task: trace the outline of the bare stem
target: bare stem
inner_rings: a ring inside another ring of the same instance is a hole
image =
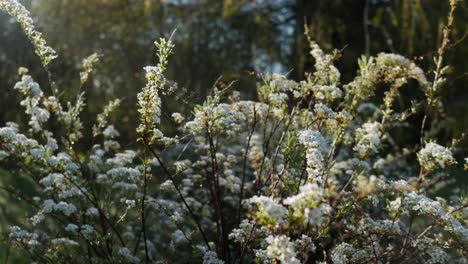
[[[238,224],[239,226],[241,220],[242,206],[243,195],[245,182],[246,175],[247,159],[248,153],[250,146],[251,139],[255,130],[257,121],[255,104],[253,104],[253,111],[254,115],[253,122],[251,129],[249,132],[248,138],[245,150],[243,154],[242,180],[240,190],[239,196],[238,211]]]
[[[207,237],[201,226],[201,225],[197,217],[194,213],[193,211],[186,201],[181,191],[177,185],[174,178],[165,165],[159,156],[148,143],[143,135],[141,135],[141,138],[143,143],[157,160],[158,160],[159,164],[168,178],[170,179],[173,184],[175,189],[187,210],[188,210],[192,218],[195,222],[198,229],[202,236],[204,241],[207,248],[211,250]]]

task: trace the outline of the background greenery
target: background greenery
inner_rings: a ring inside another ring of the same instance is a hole
[[[127,142],[132,147],[137,122],[136,95],[144,84],[143,66],[155,64],[153,41],[174,31],[175,53],[170,62],[167,76],[190,91],[191,97],[182,99],[164,98],[165,107],[187,114],[194,104],[201,101],[219,76],[226,81],[237,80],[234,89],[241,90],[244,98],[255,97],[255,76],[251,72],[275,72],[286,74],[296,80],[302,80],[304,72],[313,70],[313,63],[304,34],[304,21],[310,26],[312,37],[326,50],[343,49],[343,55],[337,64],[343,74],[342,83],[350,82],[356,71],[358,57],[362,54],[373,55],[383,51],[399,53],[415,60],[425,69],[431,70],[433,66],[432,58],[440,42],[442,30],[448,11],[448,1],[434,0],[358,0],[354,1],[336,0],[163,0],[23,0],[49,44],[56,49],[60,57],[50,66],[63,99],[73,100],[79,85],[79,72],[82,59],[95,51],[102,55],[91,81],[85,87],[87,103],[82,119],[88,127],[109,99],[122,98],[124,102],[117,114],[116,126],[121,132],[121,142]],[[16,93],[12,88],[18,79],[16,73],[19,66],[28,67],[33,77],[42,85],[45,92],[50,92],[46,75],[29,42],[17,23],[5,14],[0,14],[0,126],[10,119],[22,124],[25,120]],[[468,60],[468,45],[464,38],[468,31],[468,3],[462,0],[457,9],[452,37],[452,46],[447,53],[447,63],[453,67],[443,94],[446,110],[444,121],[432,125],[441,127],[440,141],[446,141],[468,130],[468,93],[466,88]],[[25,219],[28,215],[25,205],[16,202],[11,206],[11,195],[0,193],[0,223],[13,223],[13,219]],[[6,172],[8,168],[0,171],[1,186],[15,185],[28,186],[28,182]],[[467,139],[457,151],[457,156],[467,156]],[[83,146],[92,144],[87,134],[82,142]],[[417,96],[416,90],[407,89],[407,95]],[[0,260],[4,259],[6,250],[0,248]],[[415,137],[401,132],[409,140]],[[421,122],[421,117],[415,117],[414,122]],[[5,231],[6,225],[2,224],[0,231]]]

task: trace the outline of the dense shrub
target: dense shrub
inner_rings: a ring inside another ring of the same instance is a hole
[[[438,94],[444,85],[446,68],[443,64],[443,53],[448,47],[448,35],[456,2],[452,1],[452,9],[442,45],[435,60],[434,76],[431,81],[415,63],[399,55],[383,53],[359,60],[359,73],[351,83],[341,84],[339,71],[333,64],[341,53],[326,54],[313,40],[308,39],[316,68],[304,81],[295,82],[282,75],[259,75],[258,101],[242,100],[240,94],[230,90],[231,86],[218,81],[204,102],[194,108],[191,116],[163,112],[161,96],[181,93],[176,84],[165,78],[164,73],[174,44],[163,38],[157,44],[158,65],[145,67],[147,83],[138,94],[138,111],[142,120],[137,130],[139,147],[132,150],[123,148],[117,140],[119,132],[107,119],[121,101],[115,100],[106,105],[92,128],[84,128],[79,118],[85,103],[84,93],[79,90],[76,101],[64,105],[58,95],[60,90],[50,77],[51,94],[47,95],[23,67],[19,70],[20,80],[14,87],[23,97],[21,103],[30,119],[28,130],[10,122],[0,128],[0,161],[11,164],[34,181],[41,193],[33,197],[21,190],[4,188],[30,203],[35,213],[21,226],[12,226],[5,239],[13,248],[27,252],[32,260],[41,262],[144,263],[231,263],[235,262],[286,263],[405,263],[410,261],[436,263],[466,262],[467,228],[467,200],[462,198],[430,198],[453,171],[447,169],[465,161],[456,161],[451,152],[458,141],[447,147],[436,144],[433,133],[426,133],[427,115],[443,110]],[[45,68],[57,56],[35,29],[25,8],[14,0],[0,0],[0,7],[17,19],[32,42]],[[401,145],[394,131],[408,128],[417,115],[423,116],[418,132],[422,142],[413,146]],[[395,106],[398,98],[410,79],[415,81],[425,97],[414,101],[409,107]],[[95,53],[84,60],[80,80],[84,85],[99,59]],[[86,151],[76,146],[82,141],[83,129],[92,129],[94,146]],[[160,126],[162,119],[171,119],[177,130],[176,135],[167,135]],[[377,89],[385,89],[383,101],[376,103],[374,96]]]

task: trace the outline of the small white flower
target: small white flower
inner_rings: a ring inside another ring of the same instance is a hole
[[[44,158],[45,156],[45,151],[43,149],[39,148],[33,148],[35,149],[31,149],[30,152],[31,156],[36,159]]]
[[[334,85],[329,85],[331,86],[325,85],[316,85],[312,87],[312,89],[316,98],[320,100],[332,101],[340,98],[343,96],[343,92],[337,87]]]
[[[77,211],[77,210],[76,206],[70,203],[63,202],[59,202],[55,207],[55,211],[59,211],[63,212],[64,215],[69,216]]]
[[[76,232],[74,231],[78,230],[78,226],[74,224],[68,224],[65,228],[66,231],[71,232]]]
[[[119,249],[118,254],[123,257],[128,261],[131,263],[140,263],[140,262],[139,258],[135,257],[129,249],[125,247],[123,247]]]
[[[86,224],[80,227],[80,232],[83,236],[87,237],[91,236],[94,232],[94,227],[90,225]]]
[[[357,151],[360,156],[363,157],[370,154],[374,154],[378,152],[378,147],[380,146],[381,142],[380,138],[381,136],[382,125],[377,122],[367,122],[362,125],[362,127],[356,130],[356,144],[353,149],[353,150]]]
[[[12,141],[16,140],[16,129],[9,127],[3,127],[1,128],[0,129],[0,137],[4,138],[5,140]]]
[[[316,182],[320,183],[324,180],[322,178],[325,167],[325,157],[329,149],[325,139],[319,131],[313,130],[305,130],[300,132],[299,136],[299,140],[306,148],[307,171],[311,179]]]
[[[355,252],[355,250],[350,244],[346,243],[342,243],[338,245],[332,250],[331,258],[333,263],[338,264],[345,264],[349,262],[349,259],[351,255]]]
[[[259,210],[259,213],[274,221],[274,223],[279,225],[283,225],[287,223],[286,219],[287,215],[287,209],[280,204],[279,204],[274,200],[268,197],[264,196],[254,196],[248,200],[247,199],[248,203],[253,203],[257,205]]]
[[[172,116],[172,117],[177,124],[181,124],[184,120],[184,118],[181,114],[176,112],[177,113],[173,113]]]
[[[448,149],[433,142],[428,142],[424,148],[420,150],[417,156],[420,164],[422,167],[429,171],[432,171],[436,169],[443,168],[446,166],[456,163],[452,155],[452,152]]]
[[[99,210],[96,208],[94,207],[89,208],[87,209],[85,214],[88,216],[98,216],[99,214]]]
[[[271,236],[267,237],[266,240],[269,244],[266,250],[266,253],[270,258],[279,260],[281,263],[294,264],[299,264],[300,262],[296,257],[296,253],[294,247],[294,243],[290,241],[290,238],[284,235],[276,236],[277,237]]]
[[[106,138],[110,138],[112,139],[118,137],[120,135],[118,131],[115,129],[113,125],[109,125],[103,132],[103,134]]]
[[[401,197],[399,197],[397,198],[389,203],[389,210],[394,211],[398,211],[401,206]]]
[[[51,243],[56,245],[57,244],[61,244],[67,246],[79,246],[79,243],[75,241],[68,238],[56,238],[51,241]]]
[[[127,200],[129,199],[125,200],[125,202],[127,206],[127,208],[133,208],[137,205],[136,204],[135,200]]]
[[[164,135],[159,129],[155,128],[154,130],[153,128],[153,136],[156,138],[163,138],[164,136]]]
[[[176,230],[176,231],[172,233],[172,240],[175,242],[173,243],[179,244],[187,241],[187,240],[184,234],[181,230]]]

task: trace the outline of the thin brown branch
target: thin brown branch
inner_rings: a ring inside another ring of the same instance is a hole
[[[242,180],[240,188],[239,198],[238,209],[238,224],[239,226],[241,220],[242,206],[243,195],[245,182],[246,175],[247,159],[250,146],[251,139],[255,130],[257,121],[257,117],[255,104],[253,104],[253,115],[254,113],[253,123],[251,128],[249,132],[248,139],[247,141],[245,150],[243,154],[242,169]]]
[[[159,156],[154,150],[148,143],[143,135],[140,135],[143,143],[146,147],[152,154],[157,160],[163,171],[173,184],[175,189],[183,203],[186,208],[194,221],[195,221],[197,227],[200,233],[201,234],[207,248],[211,250],[207,237],[201,226],[201,225],[197,217],[191,208],[188,204],[177,184],[174,178],[165,165]]]

